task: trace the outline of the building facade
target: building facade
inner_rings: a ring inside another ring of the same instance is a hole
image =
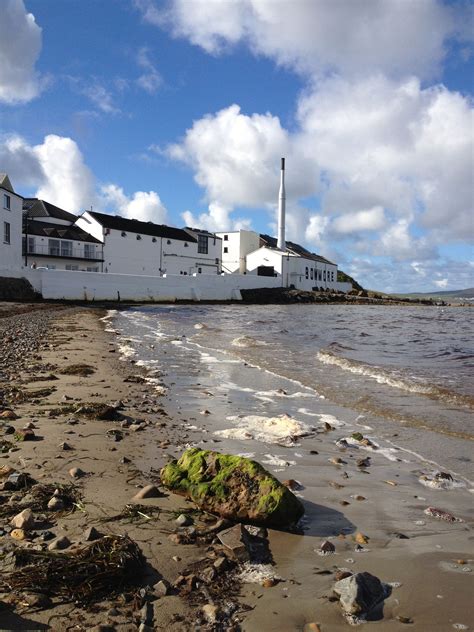
[[[225,273],[238,273],[242,274],[246,272],[246,256],[260,247],[260,238],[259,234],[253,231],[245,230],[236,231],[220,232],[216,233],[218,237],[222,239],[222,271]]]
[[[0,174],[0,275],[10,272],[16,272],[20,271],[22,263],[21,256],[22,232],[22,210],[23,198],[15,192],[7,174]]]

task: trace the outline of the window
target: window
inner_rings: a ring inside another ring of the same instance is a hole
[[[167,241],[167,245],[171,245],[171,240],[168,239]]]
[[[68,257],[72,257],[72,250],[73,252],[72,246],[72,242],[66,241],[61,241],[61,256]]]
[[[198,273],[201,274],[202,272],[202,268],[200,267],[198,267]]]
[[[87,272],[98,272],[98,267],[87,267]]]
[[[186,241],[184,244],[184,247],[188,247],[188,243]]]
[[[156,237],[153,237],[152,239],[152,243],[156,243],[157,241]]]
[[[122,231],[121,233],[121,237],[125,237],[127,236],[126,232]]]
[[[326,271],[324,271],[323,274],[323,281],[326,281]]]
[[[10,223],[6,222],[4,222],[4,243],[6,244],[10,244]]]
[[[65,268],[66,270],[73,271],[78,271],[78,265],[66,265]]]
[[[11,210],[11,198],[9,195],[5,194],[3,196],[3,205],[4,209]]]
[[[198,235],[198,253],[204,254],[208,254],[208,237],[204,235]]]
[[[137,240],[141,240],[142,239],[141,235],[137,235],[136,238]]]
[[[34,254],[35,252],[35,238],[33,237],[28,237],[28,253]]]
[[[313,280],[314,269],[312,267],[310,270],[310,279]]]
[[[95,253],[94,250],[94,245],[90,244],[84,244],[84,257],[87,258],[94,258]]]
[[[309,270],[307,266],[305,269],[305,278],[308,279],[309,277]]]
[[[58,256],[60,255],[60,241],[56,239],[49,239],[48,242],[48,251],[49,255]]]
[[[224,235],[224,241],[228,241],[228,235]]]
[[[224,247],[223,250],[223,251],[226,255],[228,252],[228,247]]]

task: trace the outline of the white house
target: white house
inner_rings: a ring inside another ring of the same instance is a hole
[[[104,260],[101,272],[155,276],[179,274],[183,275],[202,274],[219,274],[221,267],[221,250],[220,239],[209,233],[195,229],[181,229],[87,210],[76,220],[76,225],[91,234],[103,244]]]
[[[238,273],[242,274],[246,272],[246,256],[260,247],[260,235],[254,231],[244,230],[239,231],[234,231],[220,232],[216,233],[218,237],[222,239],[222,269],[224,273]]]
[[[23,265],[27,267],[96,272],[100,270],[103,259],[102,243],[90,234],[75,225],[77,216],[45,201],[34,198],[25,198],[23,202]]]
[[[15,192],[7,174],[0,173],[0,276],[12,272],[19,272],[21,265],[22,223],[22,210],[23,198]]]

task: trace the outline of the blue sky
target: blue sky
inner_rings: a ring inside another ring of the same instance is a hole
[[[425,0],[169,0],[3,0],[0,33],[0,171],[7,171],[20,194],[37,195],[76,213],[88,208],[175,225],[198,225],[215,231],[247,227],[274,234],[280,155],[287,156],[288,237],[332,259],[367,287],[390,291],[450,289],[474,285],[472,153],[472,3]]]

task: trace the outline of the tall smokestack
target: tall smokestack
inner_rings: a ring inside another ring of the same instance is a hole
[[[285,242],[285,209],[286,203],[285,184],[284,180],[285,174],[285,158],[281,157],[281,176],[280,180],[279,201],[278,226],[278,236],[277,245],[278,249],[285,251],[286,247]]]

